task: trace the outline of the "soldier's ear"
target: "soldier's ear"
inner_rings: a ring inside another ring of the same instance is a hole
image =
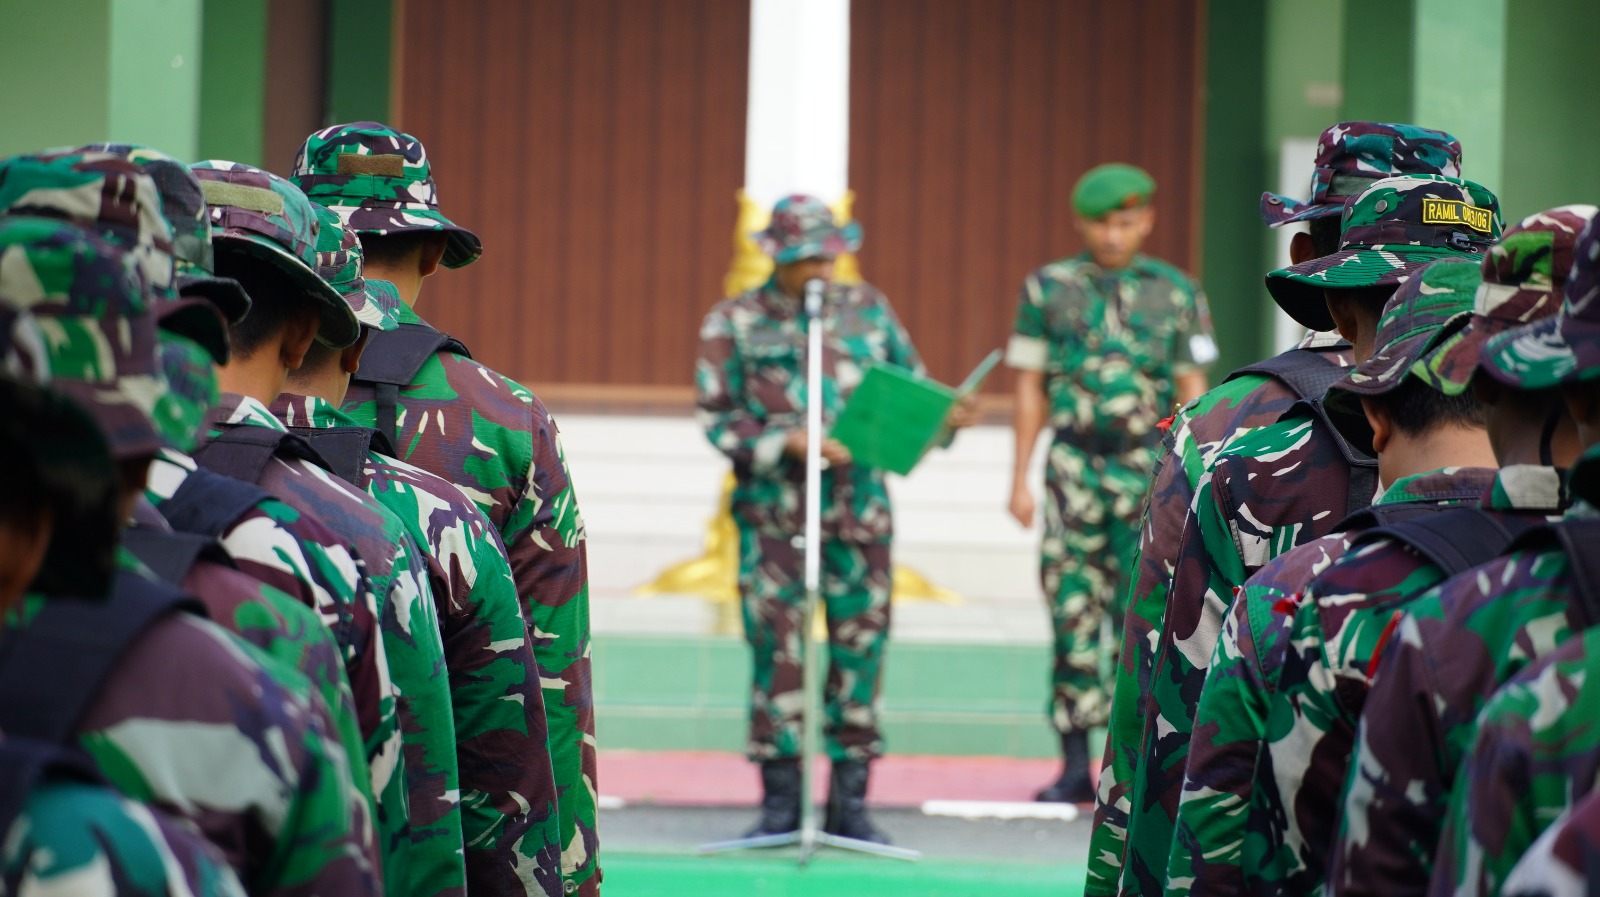
[[[428,239],[421,243],[421,251],[418,259],[419,269],[418,274],[424,278],[435,273],[439,268],[448,245],[448,237],[442,232],[435,232],[428,235]]]
[[[1310,233],[1298,232],[1292,235],[1289,247],[1290,263],[1296,265],[1315,259],[1317,255]]]
[[[1372,443],[1374,452],[1380,455],[1385,451],[1395,431],[1394,422],[1388,408],[1383,402],[1363,396],[1359,400],[1373,434]]]
[[[39,506],[0,519],[0,614],[5,613],[20,601],[38,574],[44,562],[54,529],[54,509],[48,506]]]
[[[287,316],[283,327],[279,335],[279,352],[280,362],[286,370],[294,371],[300,368],[320,326],[321,320],[319,312],[314,307],[306,306],[296,309]]]
[[[357,341],[340,352],[340,361],[342,373],[354,375],[359,369],[361,358],[371,333],[371,329],[367,327],[361,327]]]

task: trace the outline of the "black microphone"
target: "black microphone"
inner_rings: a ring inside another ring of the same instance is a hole
[[[822,310],[823,298],[826,287],[825,282],[819,278],[813,278],[806,281],[804,285],[804,306],[806,314],[811,317],[818,317]]]

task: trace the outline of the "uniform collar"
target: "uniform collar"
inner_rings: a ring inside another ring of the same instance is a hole
[[[327,428],[359,425],[355,420],[346,415],[331,403],[319,397],[283,393],[272,403],[271,412],[288,427],[315,428]]]
[[[1561,512],[1567,505],[1564,493],[1562,471],[1553,467],[1529,464],[1508,466],[1500,469],[1490,487],[1483,496],[1482,505],[1489,510]]]
[[[1479,500],[1494,482],[1497,471],[1491,468],[1459,467],[1446,467],[1397,479],[1376,499],[1375,504],[1385,504],[1397,502],[1446,502]]]
[[[207,425],[213,436],[224,426],[257,426],[287,433],[286,427],[271,411],[266,405],[251,397],[236,393],[226,393],[221,394],[220,401],[207,413]]]

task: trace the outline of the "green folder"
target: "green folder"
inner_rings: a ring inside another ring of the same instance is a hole
[[[1001,352],[996,349],[955,389],[891,365],[874,364],[869,367],[832,428],[830,436],[843,444],[850,452],[855,463],[903,474],[909,473],[934,446],[945,442],[950,435],[944,423],[956,401],[976,391],[1001,358]]]

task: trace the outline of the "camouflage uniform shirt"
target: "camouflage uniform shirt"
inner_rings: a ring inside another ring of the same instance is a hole
[[[598,892],[597,768],[590,647],[590,622],[584,525],[554,419],[533,392],[464,355],[437,352],[399,392],[396,450],[400,458],[453,484],[473,500],[501,536],[529,626],[543,690],[550,758],[558,791],[563,875],[587,896]],[[376,426],[376,403],[372,386],[353,380],[341,410],[363,426]],[[427,325],[409,306],[401,305],[395,315],[401,324]]]
[[[304,514],[315,516],[348,541],[365,564],[378,605],[380,638],[395,689],[403,752],[379,755],[373,762],[375,782],[385,768],[396,795],[378,795],[380,842],[389,890],[420,896],[461,893],[466,887],[454,727],[440,632],[425,559],[399,519],[356,488],[339,480],[317,465],[298,460],[275,459],[265,467],[260,486]],[[209,435],[202,437],[202,444],[225,428],[250,425],[283,431],[285,427],[259,400],[226,392],[208,414]]]
[[[698,416],[712,444],[732,461],[737,482],[732,499],[733,515],[742,528],[785,538],[804,532],[804,465],[783,453],[788,433],[805,428],[807,336],[801,301],[784,293],[773,278],[761,287],[715,305],[702,323],[696,373]],[[884,295],[869,284],[835,284],[830,285],[824,303],[823,424],[829,429],[870,363],[888,364],[922,375],[924,366]],[[883,471],[852,464],[822,471],[822,525],[825,535],[842,542],[869,543],[890,541],[893,529],[891,508]]]
[[[1378,539],[1348,551],[1358,532],[1341,532],[1299,547],[1273,560],[1248,582],[1230,609],[1202,695],[1189,754],[1168,874],[1168,892],[1192,888],[1193,893],[1311,893],[1319,889],[1349,755],[1368,682],[1368,666],[1400,606],[1443,579],[1444,572],[1400,543]],[[1471,468],[1446,470],[1398,482],[1378,498],[1380,502],[1476,503],[1485,494],[1500,494],[1495,470]],[[1559,513],[1559,475],[1551,468],[1516,468],[1506,479],[1520,485],[1523,502],[1495,506],[1495,510],[1539,516]],[[1321,554],[1330,558],[1313,576],[1280,577],[1274,574],[1305,556]]]
[[[1176,413],[1164,442],[1166,450],[1157,465],[1144,516],[1135,579],[1129,591],[1115,691],[1092,833],[1086,893],[1106,897],[1115,893],[1126,842],[1127,820],[1134,773],[1140,758],[1151,671],[1169,591],[1185,541],[1193,537],[1190,511],[1199,482],[1215,456],[1242,436],[1277,421],[1298,398],[1280,379],[1258,374],[1247,374],[1227,380]],[[1342,369],[1352,365],[1348,344],[1329,334],[1310,333],[1295,348],[1320,354]]]
[[[1413,602],[1375,664],[1376,670],[1357,735],[1339,828],[1329,856],[1328,890],[1332,894],[1421,895],[1427,888],[1451,792],[1460,767],[1473,742],[1479,710],[1499,686],[1595,622],[1578,600],[1570,566],[1561,552],[1517,550],[1442,583]],[[1569,517],[1593,515],[1593,510],[1580,503],[1567,512]]]
[[[543,700],[525,622],[500,538],[474,504],[449,483],[410,464],[369,451],[358,485],[398,517],[425,554],[442,631],[455,725],[469,890],[498,894],[543,893],[556,897],[562,893],[555,788],[548,761]],[[358,426],[325,399],[284,394],[270,407],[291,430]]]
[[[1545,831],[1523,856],[1506,879],[1505,893],[1522,897],[1589,897],[1600,882],[1600,869],[1596,868],[1595,857],[1600,855],[1600,797],[1589,796]]]

